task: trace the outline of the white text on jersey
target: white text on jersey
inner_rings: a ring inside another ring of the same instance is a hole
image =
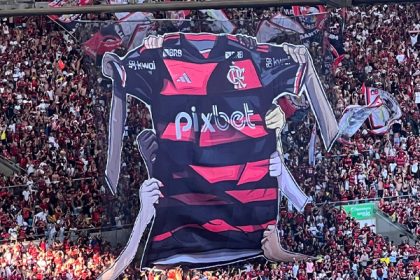
[[[163,57],[182,57],[182,50],[180,49],[164,49],[163,52]]]
[[[128,68],[135,70],[145,70],[143,69],[152,70],[156,70],[156,66],[155,61],[149,62],[143,62],[131,60],[129,60],[129,63]]]
[[[251,122],[251,118],[254,114],[253,110],[250,110],[248,104],[244,102],[243,107],[243,111],[234,111],[230,116],[226,113],[218,110],[218,105],[212,105],[212,113],[201,113],[201,132],[216,132],[216,129],[220,131],[226,131],[231,126],[238,130],[242,130],[246,126],[252,129],[255,129],[255,124]],[[196,110],[196,106],[191,106],[191,114],[184,112],[179,112],[176,116],[175,121],[176,139],[182,139],[182,132],[187,132],[192,129],[196,132],[200,131],[199,119]]]

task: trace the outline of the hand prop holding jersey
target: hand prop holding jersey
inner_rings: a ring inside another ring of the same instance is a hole
[[[153,165],[156,160],[156,156],[158,148],[157,140],[156,136],[152,130],[144,129],[146,130],[141,131],[137,138],[137,142],[139,151],[145,163],[150,177],[148,178],[152,178],[154,173],[153,172]]]
[[[128,243],[114,264],[96,279],[101,280],[116,279],[131,262],[135,255],[139,244],[144,233],[145,228],[150,222],[155,214],[155,210],[152,204],[156,203],[156,194],[161,194],[156,192],[156,184],[160,183],[152,180],[146,180],[140,190],[140,200],[142,210],[138,214],[131,234]],[[145,129],[137,136],[138,149],[146,165],[150,178],[153,177],[153,164],[156,158],[156,152],[158,148],[155,134],[150,130]]]
[[[277,177],[278,186],[279,186],[281,194],[285,195],[287,198],[299,212],[303,212],[304,208],[309,200],[309,197],[304,193],[291,175],[288,169],[284,164],[282,144],[281,137],[281,131],[283,130],[285,123],[285,116],[283,112],[279,106],[274,105],[273,109],[268,111],[265,118],[267,129],[274,129],[276,133],[277,143],[277,151],[270,156],[270,166],[269,168],[271,177]]]
[[[158,147],[153,165],[153,177],[162,182],[165,186],[162,190],[163,196],[156,206],[156,213],[141,265],[170,265],[188,264],[199,267],[215,265],[262,255],[261,242],[264,230],[278,222],[278,184],[289,184],[271,176],[268,167],[271,153],[276,150],[278,138],[275,131],[266,127],[264,117],[278,97],[285,94],[298,95],[305,92],[316,117],[324,143],[329,149],[337,133],[337,124],[313,65],[311,58],[303,59],[307,50],[291,45],[275,45],[262,44],[250,49],[240,43],[237,36],[226,35],[174,33],[165,35],[160,45],[154,49],[138,48],[129,52],[123,59],[111,54],[105,54],[103,62],[104,74],[113,79],[114,90],[110,118],[108,156],[106,171],[107,183],[116,191],[120,167],[123,130],[126,113],[125,106],[128,94],[146,103],[150,108]],[[297,205],[302,204],[296,196],[290,195]],[[283,172],[286,179],[292,177],[287,172]]]
[[[280,157],[278,152],[276,152],[271,155],[270,162],[270,175],[277,178],[277,182],[281,192],[286,196],[289,201],[291,201],[296,210],[302,213],[304,209],[309,200],[309,198],[303,191],[296,182],[285,165],[283,159]]]

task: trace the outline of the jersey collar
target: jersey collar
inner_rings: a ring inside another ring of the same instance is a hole
[[[226,49],[227,41],[227,37],[224,35],[219,35],[203,33],[199,34],[180,33],[180,41],[181,45],[185,51],[189,53],[192,57],[201,58],[205,60],[210,60],[219,58],[224,56],[224,50]],[[202,53],[199,49],[208,50],[208,52]]]

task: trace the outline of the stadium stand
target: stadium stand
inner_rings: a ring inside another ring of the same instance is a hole
[[[105,227],[119,228],[134,221],[139,205],[135,195],[145,175],[135,143],[136,136],[144,128],[150,127],[150,114],[145,106],[137,102],[132,102],[127,122],[120,195],[113,197],[102,183],[105,158],[107,111],[111,93],[102,86],[107,84],[84,58],[77,41],[43,17],[3,19],[0,31],[0,102],[3,113],[0,119],[0,155],[20,166],[24,174],[0,178],[0,279],[92,279],[113,262],[121,248],[112,246],[98,237],[89,237],[79,234],[81,230]],[[404,225],[415,236],[420,236],[419,195],[420,172],[418,166],[420,155],[419,120],[420,98],[420,61],[418,57],[419,43],[412,45],[408,31],[420,31],[418,5],[385,5],[352,8],[348,10],[345,31],[345,58],[333,72],[333,86],[326,90],[338,118],[347,105],[364,103],[360,91],[362,84],[384,89],[393,94],[402,108],[403,116],[386,137],[371,135],[363,128],[356,134],[351,145],[336,146],[330,153],[321,154],[321,147],[317,148],[315,167],[309,166],[306,149],[311,134],[310,117],[302,123],[289,125],[285,131],[285,158],[295,177],[311,197],[313,203],[307,207],[304,215],[287,211],[287,202],[283,203],[280,226],[283,245],[286,249],[320,257],[314,260],[291,263],[269,263],[262,259],[207,271],[199,271],[180,268],[167,271],[153,270],[140,270],[138,261],[129,266],[120,279],[206,279],[418,279],[420,275],[420,241],[413,245],[391,243],[367,225],[360,225],[332,202],[380,200],[379,207],[394,222]],[[256,31],[255,22],[270,17],[276,11],[233,9],[227,11],[228,18],[239,20],[252,17],[254,22],[244,21],[238,32],[253,35]],[[287,139],[287,133],[294,134],[293,138]],[[163,18],[165,14],[156,14],[156,18]],[[318,52],[316,45],[309,51]],[[166,32],[164,25],[158,32]]]

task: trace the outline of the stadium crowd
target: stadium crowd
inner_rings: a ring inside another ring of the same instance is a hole
[[[29,18],[24,22],[15,21],[10,27],[4,24],[0,35],[1,55],[1,105],[3,112],[1,119],[1,154],[4,159],[17,163],[21,172],[9,177],[1,177],[1,238],[14,240],[18,237],[23,238],[35,235],[54,235],[72,228],[87,228],[102,225],[104,208],[101,199],[106,189],[95,179],[98,175],[97,166],[99,149],[93,120],[93,95],[87,91],[87,73],[80,67],[81,55],[73,40],[61,32],[52,29],[53,25],[44,19]]]
[[[142,279],[182,279],[210,279],[297,279],[301,280],[308,279],[414,279],[420,276],[420,264],[419,259],[420,241],[414,247],[403,242],[396,244],[387,240],[383,236],[376,234],[373,226],[366,224],[361,226],[356,220],[346,215],[344,210],[333,207],[323,206],[305,210],[304,214],[291,213],[285,210],[281,211],[281,232],[283,247],[296,252],[300,252],[320,257],[305,261],[290,263],[270,263],[262,259],[230,266],[212,271],[204,271],[175,269],[167,271],[163,271],[154,269],[141,272]],[[127,269],[123,279],[129,279],[138,272],[138,262]]]
[[[0,278],[12,279],[91,279],[116,259],[119,251],[97,238],[87,238],[76,234],[81,229],[111,226],[118,228],[133,221],[138,211],[138,200],[133,198],[145,176],[134,140],[140,130],[150,126],[150,114],[143,104],[134,101],[129,108],[124,148],[120,194],[113,197],[103,184],[102,177],[105,159],[107,112],[111,94],[108,81],[103,80],[82,53],[76,39],[62,31],[46,18],[25,18],[3,19],[0,31],[0,103],[3,113],[0,119],[0,151],[3,158],[17,164],[21,170],[20,174],[0,178],[0,239],[4,244],[0,246]],[[327,94],[338,120],[345,106],[365,103],[361,90],[362,84],[387,90],[395,96],[404,114],[386,136],[372,135],[365,126],[353,137],[352,142],[336,146],[326,154],[317,140],[316,166],[309,165],[307,147],[313,123],[310,114],[301,121],[289,121],[283,133],[285,158],[296,179],[311,197],[314,204],[306,209],[304,215],[282,210],[281,231],[284,248],[322,258],[307,262],[274,264],[257,260],[253,263],[229,267],[211,272],[189,270],[182,273],[190,279],[413,279],[420,276],[420,245],[391,244],[366,224],[361,227],[341,210],[333,207],[327,202],[382,198],[378,207],[394,221],[405,225],[415,235],[420,235],[419,192],[420,172],[417,167],[420,156],[419,118],[420,98],[420,61],[418,57],[418,43],[413,43],[412,35],[420,31],[418,5],[387,5],[348,9],[345,23],[345,57],[331,76],[324,77]],[[236,22],[241,33],[255,34],[259,20],[271,17],[275,11],[231,9],[226,14]],[[127,270],[123,279],[176,279],[181,270],[162,271],[140,271],[138,263],[134,263]],[[316,54],[322,46],[312,45],[309,50]],[[158,32],[166,31],[164,24]]]

